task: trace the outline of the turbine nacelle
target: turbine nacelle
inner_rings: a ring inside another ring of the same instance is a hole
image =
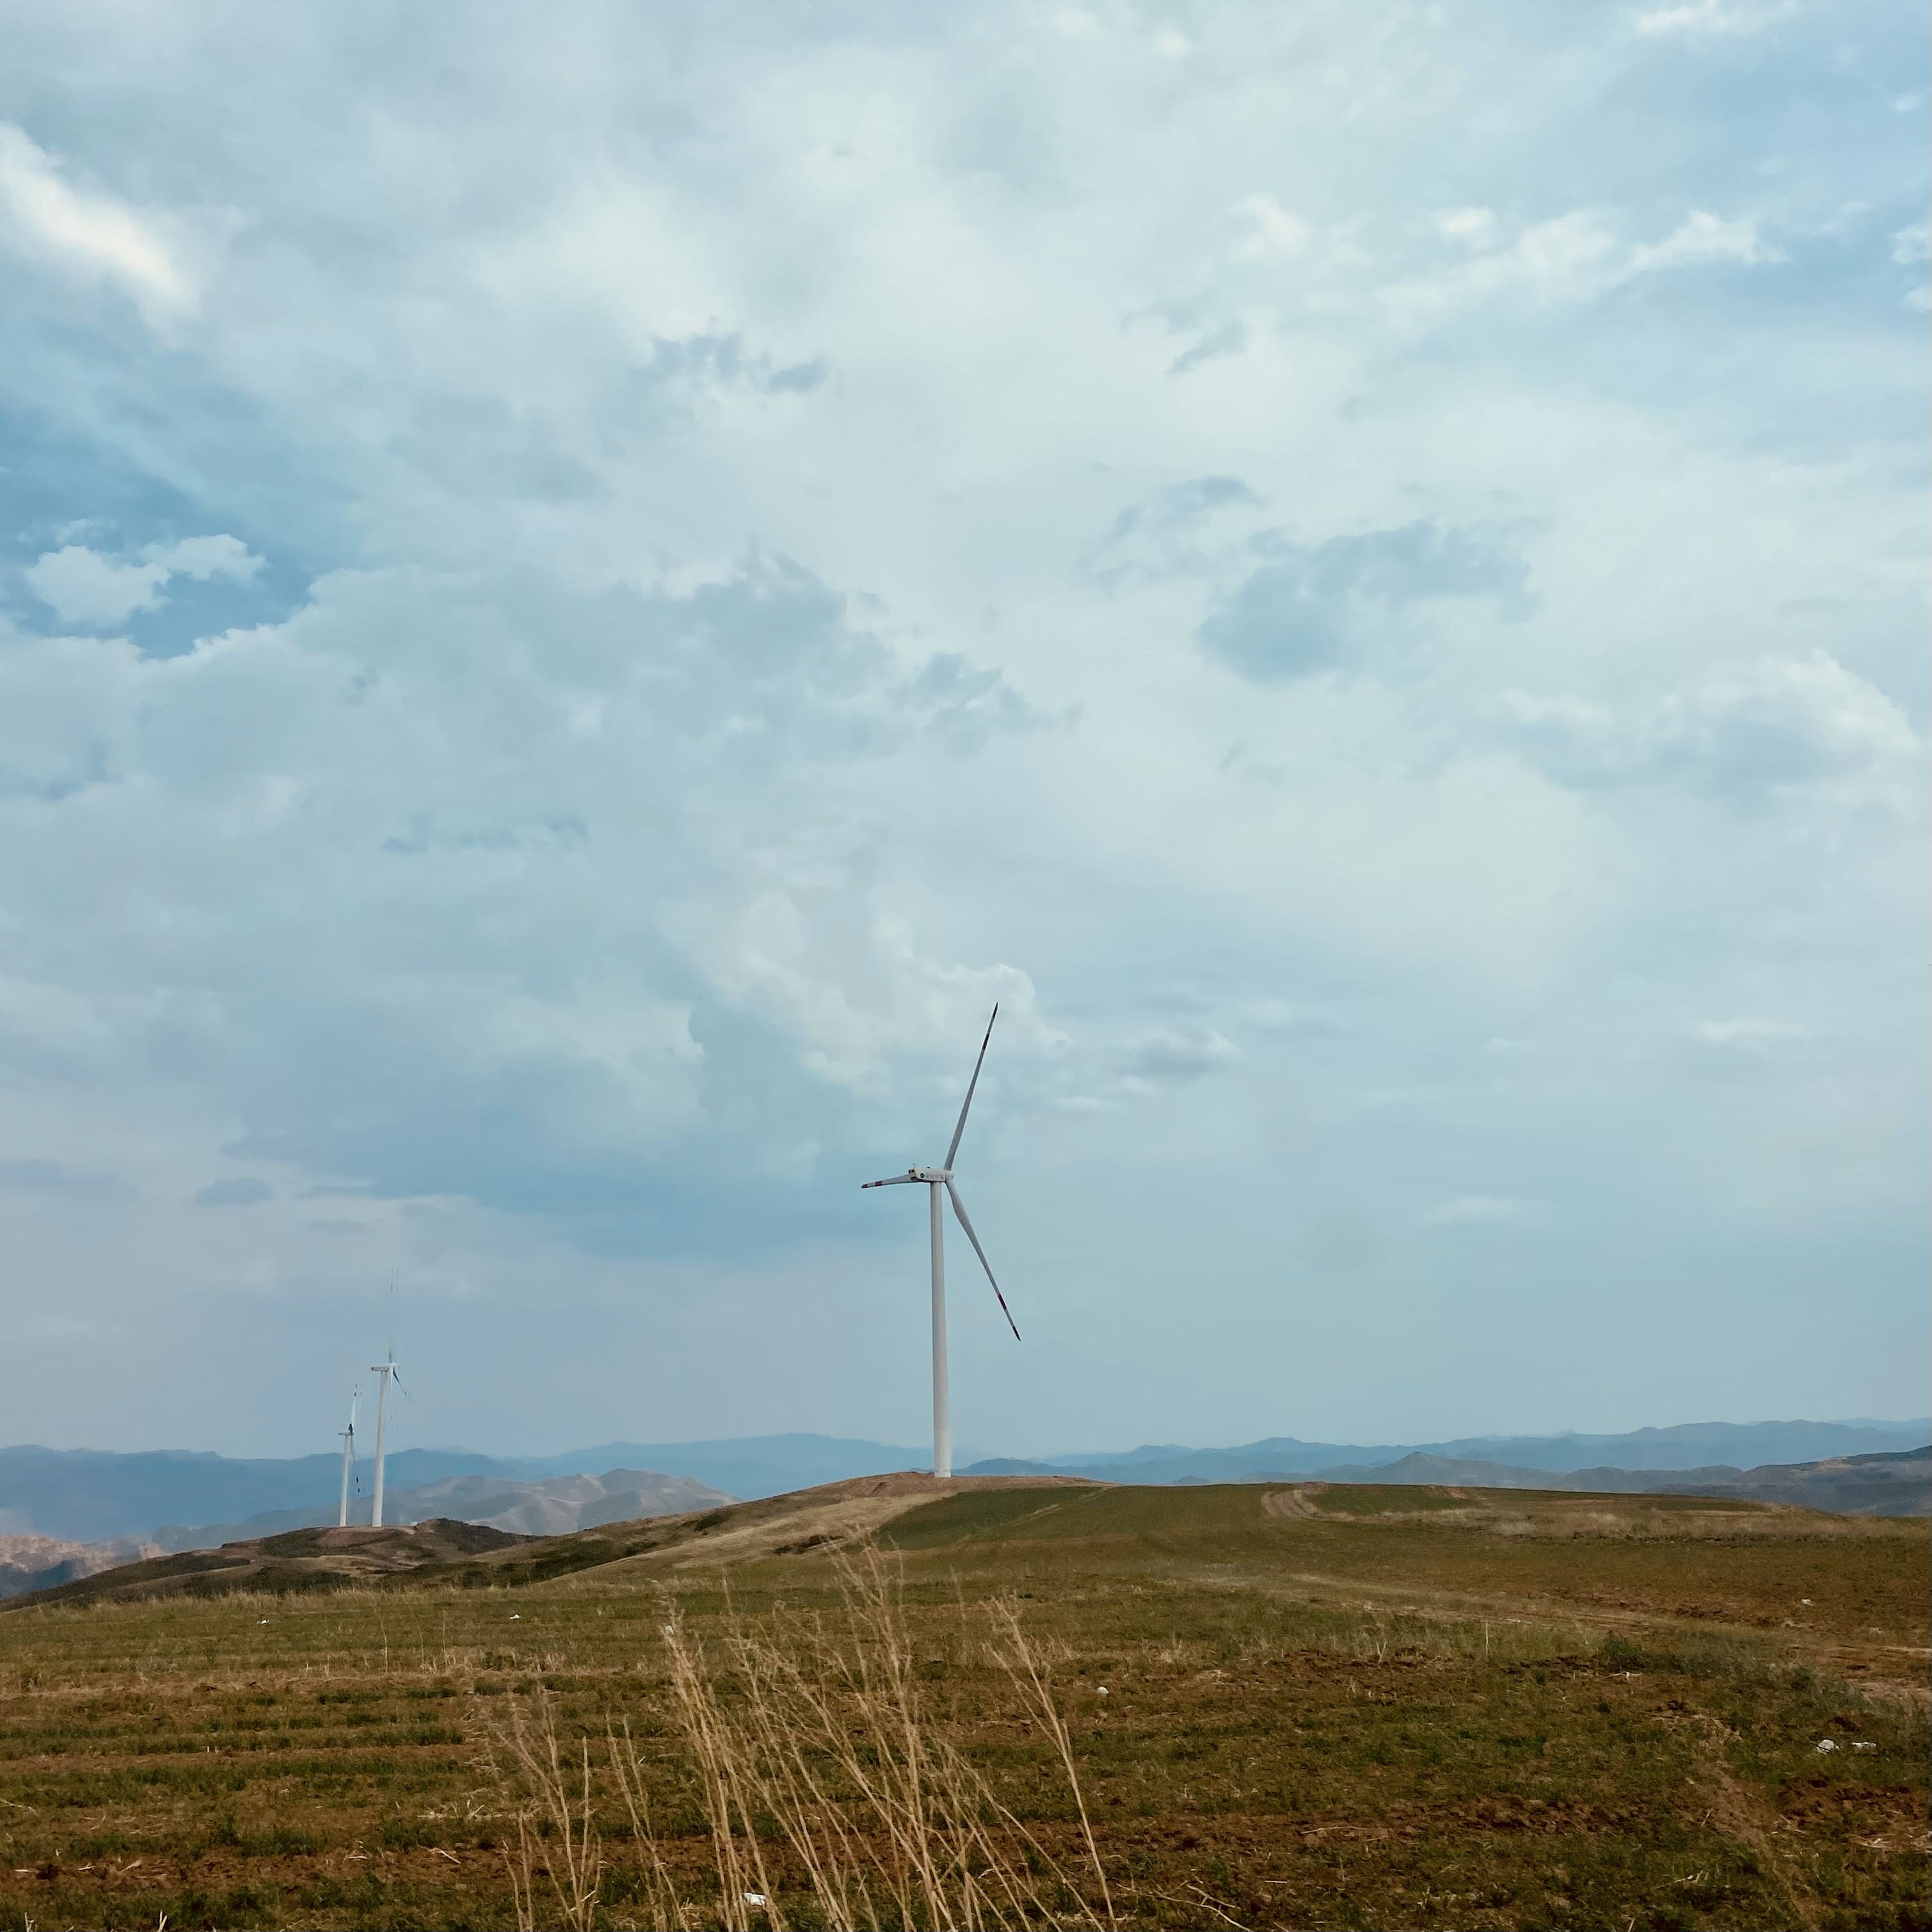
[[[919,1183],[931,1184],[945,1184],[952,1179],[951,1168],[916,1167],[909,1169],[904,1174],[862,1184],[862,1190],[890,1185]]]

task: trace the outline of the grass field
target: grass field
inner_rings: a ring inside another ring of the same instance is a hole
[[[718,1712],[745,1707],[746,1658],[871,1642],[842,1624],[839,1544],[870,1535],[896,1578],[919,1721],[983,1784],[1058,1917],[1138,1925],[1745,1927],[1927,1925],[1928,1527],[1682,1498],[1281,1486],[1148,1490],[1012,1486],[894,1502],[820,1531],[768,1503],[631,1539],[605,1531],[373,1588],[17,1609],[0,1622],[0,1923],[40,1927],[515,1925],[520,1862],[571,1849],[516,1760],[512,1736],[554,1723],[575,1780],[581,1738],[601,1872],[580,1923],[661,1923],[664,1875],[704,1923],[814,1923],[807,1875],[763,1816],[771,1908],[721,1897],[700,1776],[680,1728],[664,1634],[673,1616],[711,1672]],[[1000,1603],[1014,1607],[1067,1728],[1078,1795],[1001,1639]],[[653,1823],[646,1843],[608,1769],[608,1738],[626,1726]],[[1107,1883],[1103,1899],[1080,1823],[1083,1802]],[[564,1905],[539,1893],[536,1922],[562,1923]],[[571,1548],[610,1558],[568,1569]]]

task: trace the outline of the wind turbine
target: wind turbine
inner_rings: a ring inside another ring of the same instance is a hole
[[[932,1359],[933,1474],[946,1478],[952,1474],[945,1292],[942,1192],[949,1198],[957,1218],[978,1257],[1017,1341],[1019,1334],[954,1182],[952,1169],[998,1008],[994,1006],[944,1162],[938,1168],[914,1167],[902,1174],[862,1184],[866,1188],[916,1183],[927,1184],[929,1192]]]
[[[347,1426],[341,1433],[343,1444],[340,1495],[338,1527],[346,1527],[348,1524],[352,1468],[354,1460],[355,1428],[360,1389],[352,1390],[352,1402]]]
[[[386,1360],[382,1364],[371,1365],[371,1371],[380,1377],[371,1526],[382,1526],[386,1458],[386,1399],[391,1382],[401,1388],[392,1344]]]

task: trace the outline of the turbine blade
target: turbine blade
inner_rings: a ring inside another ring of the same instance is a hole
[[[862,1184],[862,1190],[890,1185],[910,1184],[915,1177],[908,1173],[870,1182]]]
[[[998,1010],[997,1002],[992,1012],[956,1128],[943,1166],[950,1170],[963,1135],[968,1117]]]
[[[980,1260],[1017,1341],[1021,1338],[1018,1330],[956,1186],[950,1179],[944,1184],[956,1216]]]

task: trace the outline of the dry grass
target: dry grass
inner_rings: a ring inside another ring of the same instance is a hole
[[[1711,1800],[1708,1816],[1750,1857],[1774,1886],[1789,1916],[1787,1923],[1798,1932],[1814,1932],[1820,1922],[1820,1901],[1797,1863],[1776,1840],[1778,1820],[1737,1778],[1729,1762],[1729,1748],[1737,1742],[1737,1733],[1710,1712],[1690,1713],[1690,1724],[1700,1743],[1695,1780]]]
[[[840,1612],[797,1614],[781,1630],[732,1618],[709,1646],[693,1634],[674,1603],[667,1601],[661,1633],[677,1732],[708,1837],[710,1866],[700,1892],[678,1880],[650,1796],[664,1784],[664,1765],[639,1750],[627,1725],[565,1744],[547,1692],[511,1707],[496,1742],[516,1820],[516,1851],[508,1860],[520,1928],[559,1922],[585,1932],[596,1923],[606,1855],[596,1822],[597,1796],[606,1784],[619,1798],[635,1846],[633,1889],[652,1924],[682,1928],[716,1924],[734,1932],[805,1923],[845,1932],[880,1927],[989,1928],[1042,1924],[1111,1929],[1118,1920],[1085,1806],[1070,1732],[1054,1703],[1049,1662],[1009,1600],[996,1602],[988,1615],[989,1650],[1052,1742],[1077,1812],[1096,1906],[932,1718],[894,1569],[869,1550],[839,1564]]]
[[[744,1543],[732,1520],[598,1570],[488,1586],[22,1610],[0,1617],[0,1925],[410,1928],[1041,1922],[1130,1927],[1753,1928],[1923,1927],[1928,1887],[1927,1526],[1901,1522],[1850,1536],[1797,1514],[1763,1513],[1733,1537],[1651,1498],[1584,1500],[1684,1532],[1621,1538],[1516,1532],[1388,1506],[1271,1513],[1258,1490],[1142,1490],[965,1491],[883,1525],[884,1571],[778,1532],[778,1508],[755,1505],[772,1546],[730,1566],[698,1567],[692,1542]]]

